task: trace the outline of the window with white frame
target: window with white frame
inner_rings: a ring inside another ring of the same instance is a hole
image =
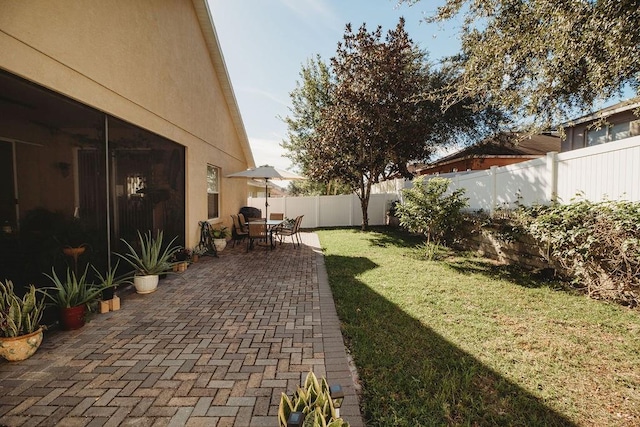
[[[212,165],[207,165],[207,195],[208,217],[209,219],[218,218],[220,213],[219,211],[220,201],[219,189],[220,187],[220,168],[216,167]]]

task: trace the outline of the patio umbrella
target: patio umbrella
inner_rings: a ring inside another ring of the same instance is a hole
[[[259,167],[227,175],[228,178],[262,179],[265,179],[265,218],[268,218],[268,184],[269,180],[293,180],[306,179],[305,177],[289,171],[281,170],[269,165],[264,165]]]

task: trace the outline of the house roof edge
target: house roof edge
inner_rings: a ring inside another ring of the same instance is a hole
[[[192,0],[211,59],[213,65],[219,77],[225,99],[227,103],[234,126],[242,144],[242,149],[248,164],[249,169],[255,167],[255,162],[244,124],[226,65],[215,27],[209,4],[207,0]]]

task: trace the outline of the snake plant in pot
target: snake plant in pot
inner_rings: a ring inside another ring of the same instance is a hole
[[[121,258],[131,265],[136,271],[134,278],[134,285],[137,293],[142,294],[154,292],[157,288],[159,275],[172,269],[172,259],[174,255],[180,248],[179,246],[172,246],[177,238],[177,236],[172,239],[167,246],[163,245],[163,232],[158,230],[154,239],[150,230],[143,235],[138,231],[138,241],[139,251],[124,239],[121,239],[128,249],[128,253],[124,254],[115,253]]]
[[[44,297],[38,301],[35,287],[31,284],[27,293],[21,298],[15,293],[13,284],[9,279],[4,283],[0,281],[0,356],[9,361],[18,361],[23,360],[33,355],[41,344],[43,337],[43,328],[40,324],[44,308]]]
[[[318,379],[311,370],[307,375],[304,384],[298,388],[291,397],[282,392],[278,413],[279,427],[288,427],[292,425],[299,425],[305,427],[349,427],[349,423],[343,420],[339,415],[339,408],[342,402],[332,395],[331,388],[328,384],[325,378]]]

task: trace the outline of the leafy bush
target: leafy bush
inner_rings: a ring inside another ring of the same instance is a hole
[[[462,209],[468,206],[468,199],[464,197],[465,189],[457,189],[446,195],[451,180],[444,178],[432,178],[425,181],[422,176],[414,180],[413,188],[403,190],[404,202],[396,207],[401,225],[412,232],[420,233],[425,235],[428,243],[432,241],[439,243],[449,242],[455,234],[456,227],[462,220]]]
[[[548,206],[522,207],[516,216],[518,224],[540,244],[545,256],[551,264],[559,266],[572,276],[577,284],[584,287],[591,298],[608,299],[635,306],[640,302],[640,203],[606,201],[597,203],[586,201],[578,201],[567,205],[555,204]]]

